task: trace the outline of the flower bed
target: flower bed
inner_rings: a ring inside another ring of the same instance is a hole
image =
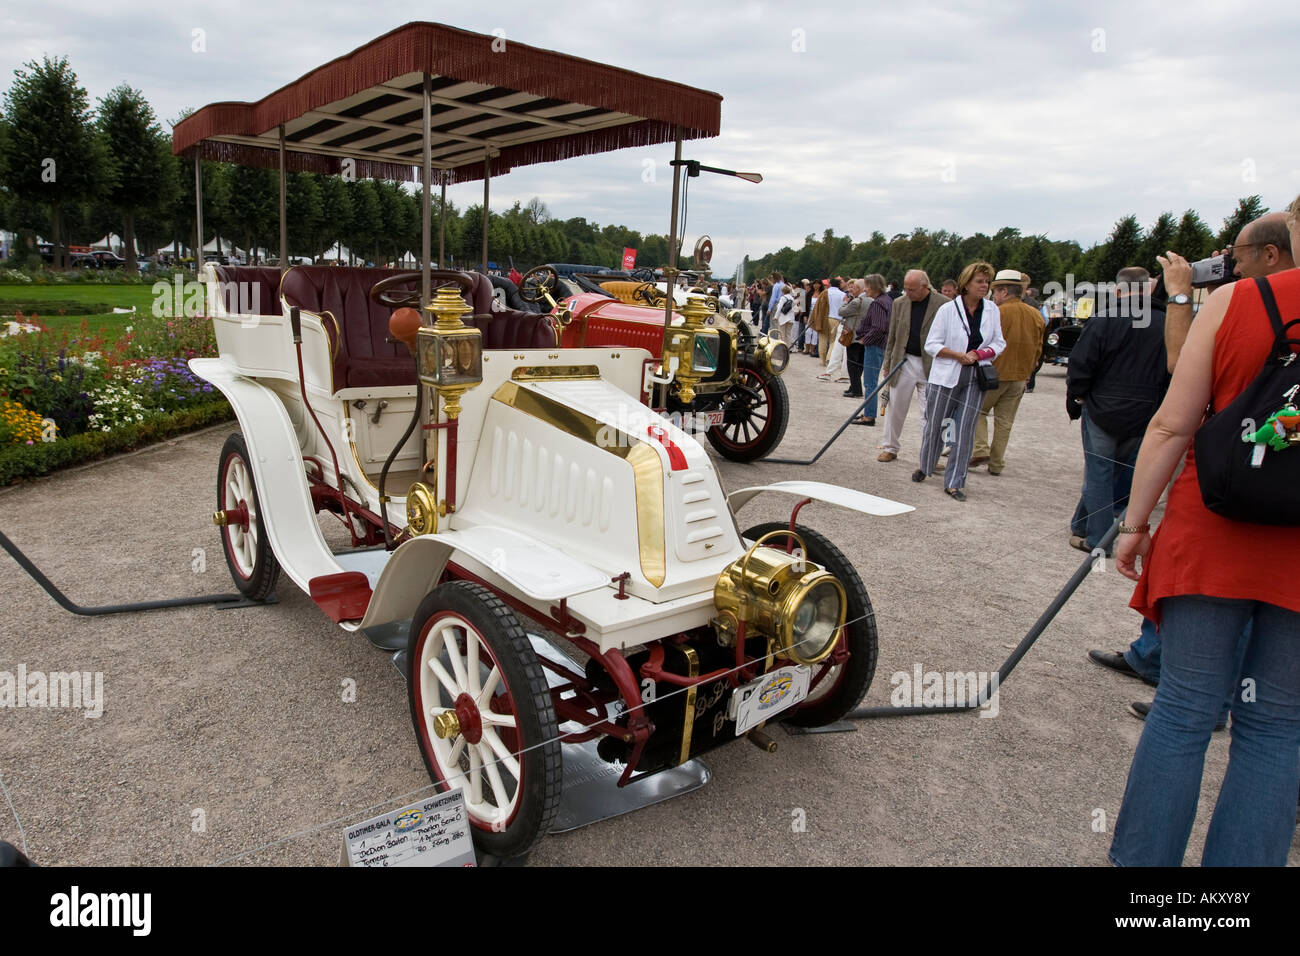
[[[0,337],[0,484],[154,442],[186,430],[231,418],[230,408],[218,391],[189,371],[187,359],[217,354],[211,324],[207,318],[156,318],[143,314],[115,340],[92,332],[84,320],[77,330],[54,333],[41,327],[38,315],[23,317],[24,322],[39,329]]]

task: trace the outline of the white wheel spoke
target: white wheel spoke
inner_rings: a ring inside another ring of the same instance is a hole
[[[454,701],[459,694],[459,690],[451,675],[447,673],[440,661],[435,658],[431,658],[428,663],[430,668],[448,693],[451,700]]]
[[[225,507],[232,509],[238,506],[240,495],[238,486],[234,479],[233,474],[228,474],[227,478],[226,487],[227,494],[225,503]]]
[[[440,632],[443,642],[443,648],[449,659],[459,692],[466,688],[467,680],[464,660],[461,656],[456,638],[456,629],[449,625],[442,628]]]
[[[469,775],[470,787],[470,795],[469,804],[474,805],[481,804],[483,800],[482,787],[482,760],[478,746],[472,746],[468,748],[470,761]]]
[[[479,655],[479,641],[477,635],[467,631],[466,637],[467,643],[467,691],[471,697],[476,698],[480,691]]]
[[[449,767],[457,767],[466,745],[466,738],[462,735],[458,735],[449,752],[447,762]]]
[[[511,774],[518,780],[519,776],[519,764],[517,759],[509,750],[497,734],[495,730],[489,727],[484,727],[482,733],[482,739]]]
[[[495,762],[488,761],[483,765],[488,779],[489,786],[495,799],[496,806],[503,809],[509,804],[510,798],[502,779],[498,768]]]
[[[476,696],[476,701],[481,711],[486,711],[488,703],[498,687],[500,680],[500,671],[498,667],[493,667],[485,681],[480,691]]]
[[[489,725],[512,728],[518,727],[514,714],[501,714],[492,712],[485,708],[481,708],[480,711],[484,725]]]

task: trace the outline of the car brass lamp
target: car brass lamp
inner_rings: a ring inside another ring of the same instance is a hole
[[[799,549],[791,554],[762,544],[767,538],[789,536],[793,533],[783,529],[765,534],[740,558],[725,569],[715,585],[715,604],[723,621],[736,620],[776,640],[784,655],[799,664],[812,665],[824,660],[832,651],[846,615],[846,592],[837,578],[825,570],[807,565],[802,539],[794,534]]]
[[[482,383],[482,338],[480,330],[465,325],[460,317],[471,312],[455,286],[445,286],[438,289],[426,309],[437,316],[433,326],[422,326],[417,333],[417,366],[420,381],[433,388],[443,400],[448,420],[458,419],[461,410],[460,399],[464,392]]]
[[[705,298],[692,295],[678,310],[684,320],[682,325],[668,327],[662,361],[664,369],[670,368],[672,359],[678,360],[674,375],[679,387],[678,398],[687,405],[695,400],[695,386],[717,372],[721,338],[716,330],[705,328],[705,322],[714,312]]]

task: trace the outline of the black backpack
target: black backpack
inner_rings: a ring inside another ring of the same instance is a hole
[[[1289,331],[1300,323],[1300,317],[1283,324],[1272,289],[1266,278],[1256,278],[1256,282],[1275,334],[1274,344],[1259,374],[1227,407],[1217,413],[1213,412],[1195,434],[1195,459],[1203,502],[1210,511],[1233,520],[1267,525],[1300,526],[1300,358],[1292,347],[1300,345],[1300,338],[1288,338]],[[1256,437],[1272,440],[1259,442]]]

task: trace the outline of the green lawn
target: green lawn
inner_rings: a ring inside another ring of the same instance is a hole
[[[152,284],[130,285],[73,284],[59,285],[0,285],[0,317],[10,317],[20,308],[26,315],[37,314],[39,323],[53,331],[74,330],[79,328],[84,320],[92,332],[102,332],[110,341],[116,339],[128,325],[132,325],[140,318],[151,314],[154,298]],[[135,307],[136,314],[111,313],[86,315],[59,315],[56,307],[42,308],[42,304],[51,302],[102,303],[110,307],[127,308]]]

